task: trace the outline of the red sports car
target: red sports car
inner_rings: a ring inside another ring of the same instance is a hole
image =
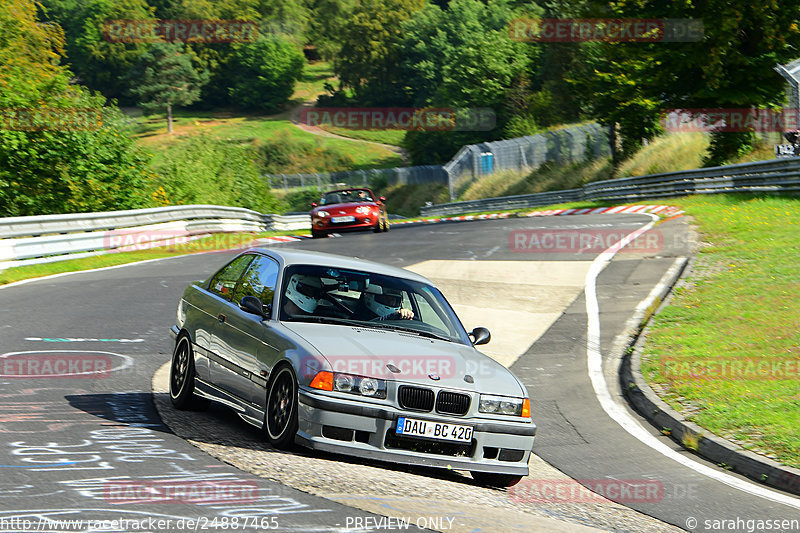
[[[352,188],[327,192],[322,197],[319,203],[312,203],[311,220],[312,227],[311,231],[314,238],[323,237],[330,233],[337,232],[371,229],[375,232],[389,231],[389,222],[384,197],[377,197],[369,188]]]

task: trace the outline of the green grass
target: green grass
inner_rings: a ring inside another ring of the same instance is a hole
[[[642,148],[630,158],[622,163],[615,174],[617,178],[700,168],[702,166],[705,153],[709,145],[709,135],[701,132],[685,132],[681,133],[669,133],[658,137]]]
[[[505,171],[483,176],[469,184],[458,196],[458,201],[523,194],[570,189],[580,187],[592,181],[608,179],[613,171],[609,158],[600,159],[560,165],[552,162],[547,162],[533,172]]]
[[[716,434],[733,440],[746,448],[765,454],[791,466],[800,467],[800,308],[796,301],[800,288],[800,271],[796,266],[800,253],[800,200],[786,197],[755,197],[743,195],[716,195],[670,200],[695,218],[705,244],[699,249],[697,270],[690,276],[688,286],[677,290],[673,301],[653,322],[646,346],[643,372],[672,406],[686,415],[688,419]],[[742,363],[789,364],[782,373],[769,370],[766,376],[749,370],[725,370],[721,364]],[[722,375],[715,377],[707,375],[706,367]]]
[[[312,100],[316,100],[317,96],[325,92],[324,85],[326,81],[335,85],[336,78],[331,63],[324,61],[314,61],[307,64],[304,70],[302,79],[296,83],[292,99],[300,103]]]
[[[158,247],[147,250],[111,253],[48,263],[19,266],[0,271],[0,285],[6,284],[22,280],[69,272],[88,270],[168,257],[174,257],[194,253],[249,247],[253,239],[279,235],[298,234],[306,232],[290,231],[278,231],[258,234],[240,233],[210,235],[184,244],[166,247]]]

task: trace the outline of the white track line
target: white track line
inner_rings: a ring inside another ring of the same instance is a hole
[[[630,415],[623,405],[614,400],[609,391],[603,371],[602,356],[600,349],[600,326],[599,307],[596,291],[596,282],[599,275],[619,250],[641,234],[652,228],[657,218],[655,215],[647,215],[653,218],[651,222],[629,234],[615,245],[598,255],[594,260],[586,276],[585,297],[588,320],[587,333],[587,359],[588,373],[597,398],[605,412],[626,431],[644,444],[665,456],[700,474],[747,493],[795,508],[800,510],[800,499],[762,487],[699,463],[677,452],[662,442],[645,429],[639,422]]]

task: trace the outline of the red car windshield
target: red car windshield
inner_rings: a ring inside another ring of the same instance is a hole
[[[369,190],[363,189],[353,189],[351,190],[347,190],[331,192],[325,194],[320,201],[320,205],[327,205],[345,203],[368,202],[374,202],[374,199]]]

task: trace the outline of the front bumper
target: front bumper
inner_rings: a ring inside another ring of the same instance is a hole
[[[494,421],[490,422],[469,418],[445,416],[434,413],[417,413],[398,409],[390,405],[384,406],[333,398],[302,389],[299,393],[298,419],[299,425],[297,441],[313,449],[390,462],[453,469],[528,476],[528,463],[537,427],[532,423]],[[474,427],[472,444],[466,445],[395,436],[394,429],[399,415],[431,421],[468,425]]]
[[[357,215],[355,221],[348,223],[333,223],[326,219],[312,220],[312,226],[313,230],[323,232],[321,231],[329,232],[354,231],[372,229],[379,223],[380,217],[368,216],[363,216]]]

